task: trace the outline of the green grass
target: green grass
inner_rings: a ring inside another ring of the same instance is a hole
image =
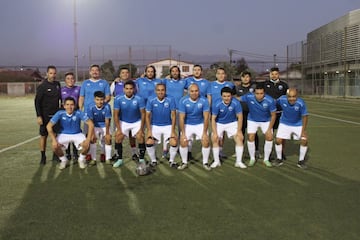
[[[269,169],[258,163],[255,167],[242,170],[233,167],[234,159],[230,158],[220,168],[210,172],[203,170],[199,161],[184,171],[171,170],[166,164],[160,164],[152,175],[138,178],[134,173],[135,165],[129,158],[120,170],[101,164],[82,171],[75,165],[62,171],[58,170],[56,164],[49,163],[43,167],[39,166],[38,139],[16,148],[0,153],[0,239],[185,239],[360,239],[360,231],[358,227],[360,220],[360,189],[359,158],[357,152],[359,145],[360,125],[352,124],[314,116],[310,116],[308,130],[310,145],[308,157],[309,169],[305,171],[296,167],[298,155],[298,143],[287,142],[286,149],[288,159],[282,167]],[[0,122],[3,131],[0,137],[0,149],[13,145],[36,136],[38,131],[35,116],[32,97],[18,98],[1,97],[1,107]],[[360,118],[358,103],[311,99],[307,99],[310,113],[357,122]],[[225,151],[229,157],[234,152],[233,143],[227,139]],[[193,146],[196,159],[202,159],[198,143]]]

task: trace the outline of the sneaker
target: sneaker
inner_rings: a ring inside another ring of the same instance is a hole
[[[118,168],[119,167],[123,164],[123,160],[122,159],[118,159],[113,165],[114,168]]]
[[[113,164],[111,162],[111,159],[107,159],[106,161],[105,159],[105,164],[109,165]]]
[[[150,165],[152,167],[156,167],[158,163],[155,161],[156,162],[151,162]]]
[[[90,160],[90,163],[89,161],[88,165],[93,166],[97,165],[96,164],[96,160]]]
[[[100,162],[105,162],[105,154],[100,154]]]
[[[234,166],[237,168],[241,168],[244,169],[248,167],[242,162],[236,162]]]
[[[251,167],[255,165],[256,161],[255,159],[250,159],[249,163],[248,164],[249,167]]]
[[[211,168],[208,163],[204,163],[206,164],[203,164],[203,168],[208,171],[212,170],[211,169]]]
[[[144,163],[146,161],[143,159],[139,159],[138,162],[140,163]]]
[[[219,162],[214,162],[216,161],[212,162],[213,163],[209,166],[212,168],[220,167],[221,165],[221,163]]]
[[[134,161],[138,161],[139,159],[138,155],[137,154],[133,154],[132,157],[133,162]]]
[[[71,154],[67,154],[66,156],[68,160],[71,160],[72,158]]]
[[[278,167],[282,165],[283,165],[283,160],[281,159],[275,159],[277,160],[273,161],[272,165],[273,163],[273,165]]]
[[[228,157],[221,151],[219,154],[219,158],[222,159],[227,159]]]
[[[172,168],[177,169],[178,168],[178,164],[174,162],[169,162],[169,166]]]
[[[183,162],[180,166],[179,165],[177,169],[179,170],[183,170],[188,167],[188,164],[184,163]]]
[[[79,165],[80,170],[81,169],[85,169],[86,168],[86,164],[85,161],[78,161]]]
[[[304,160],[302,161],[298,161],[297,166],[302,169],[307,169],[307,165],[306,165]]]
[[[266,167],[272,167],[272,165],[270,161],[268,160],[264,160],[263,162]]]
[[[54,153],[53,154],[52,161],[59,162],[60,162],[60,160],[58,156]]]
[[[68,161],[61,161],[59,165],[59,169],[61,170],[65,169],[68,165]]]

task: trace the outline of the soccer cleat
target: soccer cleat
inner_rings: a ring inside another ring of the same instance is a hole
[[[100,154],[100,162],[105,162],[105,154]]]
[[[123,164],[123,160],[122,159],[118,159],[113,165],[114,168],[118,168]]]
[[[42,157],[40,161],[40,165],[45,165],[46,163],[46,157]]]
[[[87,164],[90,166],[95,166],[96,164],[96,160],[89,160],[91,161]]]
[[[208,163],[204,163],[206,164],[203,164],[203,168],[208,171],[211,171],[211,168]]]
[[[272,164],[277,167],[281,166],[282,164],[283,166],[283,160],[281,159],[276,159],[275,162],[274,160]]]
[[[138,155],[137,154],[133,154],[132,157],[133,162],[134,161],[138,161],[139,159]]]
[[[65,169],[68,165],[68,161],[61,161],[59,165],[59,169],[61,170]]]
[[[72,159],[71,154],[67,154],[66,156],[68,160],[71,160]]]
[[[255,159],[261,159],[263,157],[259,150],[256,150],[255,153]]]
[[[223,160],[229,158],[221,151],[220,150],[219,157],[219,158]]]
[[[150,165],[152,167],[156,167],[158,163],[155,161],[156,162],[151,162]]]
[[[263,162],[266,167],[272,167],[272,165],[270,161],[268,160],[264,160]]]
[[[237,168],[241,168],[244,169],[248,167],[242,162],[236,162],[234,166]]]
[[[304,160],[302,161],[298,161],[297,166],[302,169],[307,169],[307,165],[306,165]]]
[[[169,162],[169,166],[172,168],[177,169],[178,168],[178,164],[174,162]]]
[[[144,163],[146,161],[143,159],[139,159],[138,162],[140,163]]]
[[[54,153],[53,154],[52,161],[59,162],[60,162],[60,160],[58,156]]]
[[[80,170],[81,169],[85,169],[86,168],[86,164],[85,161],[78,161],[79,165]]]
[[[187,168],[188,166],[188,164],[184,163],[183,162],[180,166],[179,165],[177,169],[179,170],[183,170]]]
[[[249,167],[251,167],[255,165],[256,161],[255,159],[250,159],[249,163],[248,164]]]
[[[212,162],[213,163],[209,166],[212,168],[220,167],[221,165],[221,163],[219,162],[214,162],[216,161]]]

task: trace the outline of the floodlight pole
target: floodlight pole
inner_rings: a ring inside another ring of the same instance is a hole
[[[76,7],[76,0],[73,0],[74,20],[74,65],[75,69],[74,70],[75,80],[78,81],[78,52],[77,35],[77,24]]]

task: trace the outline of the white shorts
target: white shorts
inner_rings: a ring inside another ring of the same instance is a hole
[[[192,140],[194,134],[196,140],[200,140],[202,139],[203,129],[203,124],[191,125],[188,124],[187,126],[185,123],[185,133],[187,140]]]
[[[62,145],[62,149],[65,150],[68,148],[69,143],[74,143],[74,144],[78,150],[81,150],[81,144],[86,138],[84,134],[82,133],[79,133],[75,134],[59,134],[56,139],[57,139],[58,143]]]
[[[130,123],[122,121],[120,122],[121,126],[122,132],[125,136],[129,137],[130,130],[134,138],[139,131],[141,126],[141,122],[139,119],[139,121],[132,123]]]
[[[271,121],[265,122],[257,122],[249,120],[247,120],[247,133],[250,134],[255,134],[257,132],[258,128],[261,128],[263,134],[265,134],[268,129],[270,122]],[[271,130],[272,132],[272,129]]]
[[[218,137],[221,138],[223,138],[223,136],[224,133],[225,131],[228,137],[229,138],[235,135],[236,135],[238,128],[238,123],[236,122],[233,122],[225,124],[220,123],[216,123]]]
[[[276,137],[282,139],[289,139],[300,140],[302,128],[302,126],[291,126],[280,123],[277,132]]]
[[[165,142],[168,141],[171,135],[171,125],[163,126],[159,126],[153,125],[151,126],[152,130],[152,133],[154,138],[156,138],[156,142],[157,144],[161,143],[161,135],[163,135],[163,138]]]
[[[95,127],[94,131],[95,133],[95,137],[99,140],[103,139],[105,135],[106,131],[106,127],[100,128],[102,127]],[[111,128],[109,130],[110,132],[110,136],[112,133]]]

